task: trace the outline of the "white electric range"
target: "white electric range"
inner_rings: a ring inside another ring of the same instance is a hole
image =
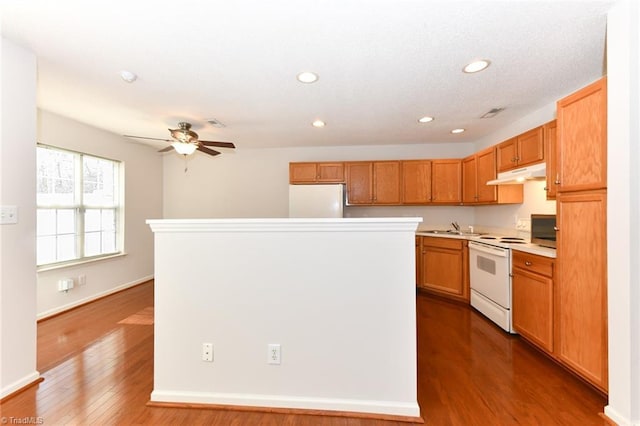
[[[494,235],[482,235],[469,239],[469,264],[471,295],[470,293],[470,302],[473,307],[507,332],[517,334],[513,329],[511,312],[512,300],[511,271],[511,247],[514,245],[527,243],[523,238]]]

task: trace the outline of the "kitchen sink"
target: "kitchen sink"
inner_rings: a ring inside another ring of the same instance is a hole
[[[427,230],[423,231],[419,231],[424,233],[439,234],[450,235],[471,236],[478,236],[483,234],[470,232],[453,230]]]

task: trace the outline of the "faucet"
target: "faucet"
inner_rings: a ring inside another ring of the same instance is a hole
[[[451,224],[456,231],[459,232],[460,232],[460,227],[458,223],[456,222],[458,221],[453,221],[455,222],[451,222]]]

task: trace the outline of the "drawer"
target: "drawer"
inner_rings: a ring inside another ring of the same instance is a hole
[[[512,267],[535,273],[552,278],[553,276],[554,259],[527,253],[521,252],[513,249],[512,254]]]
[[[462,250],[467,244],[467,240],[462,239],[446,238],[432,237],[428,237],[422,236],[422,247],[426,246],[442,248],[457,250]]]

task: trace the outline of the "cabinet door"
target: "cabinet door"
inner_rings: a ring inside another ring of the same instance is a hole
[[[542,127],[537,127],[522,134],[517,137],[517,167],[523,167],[532,164],[543,162],[545,157],[544,154],[544,132]]]
[[[351,162],[345,164],[346,170],[346,180],[347,202],[349,204],[373,204],[373,164],[370,162]]]
[[[497,201],[497,195],[498,187],[494,185],[486,185],[487,181],[495,179],[497,177],[496,166],[496,151],[494,146],[476,153],[477,161],[477,202],[488,203]]]
[[[549,278],[520,269],[514,267],[512,283],[512,297],[513,327],[523,336],[549,353],[553,353],[553,307],[554,303],[553,280]]]
[[[403,204],[428,204],[431,200],[431,161],[427,160],[416,160],[412,161],[402,161],[402,198]]]
[[[432,202],[448,204],[459,203],[462,201],[461,186],[461,160],[432,160]]]
[[[431,237],[422,237],[421,266],[419,281],[419,287],[430,292],[455,300],[469,302],[468,244],[466,240]]]
[[[497,172],[507,171],[512,169],[517,168],[517,137],[515,137],[496,145],[497,165]]]
[[[373,162],[373,187],[374,195],[373,202],[376,204],[382,204],[389,205],[400,204],[401,200],[401,170],[399,161],[386,161],[382,162]]]
[[[545,187],[547,199],[556,199],[557,186],[556,182],[558,178],[557,173],[556,157],[557,153],[556,147],[557,121],[554,120],[544,125],[544,129],[546,169],[546,187]]]
[[[435,247],[423,246],[422,259],[422,287],[462,298],[464,297],[463,274],[462,262],[463,262],[462,252],[457,250],[452,250]]]
[[[478,201],[477,186],[478,188],[477,173],[477,165],[476,156],[473,155],[462,160],[462,201],[466,204],[474,203]]]
[[[308,163],[290,163],[289,166],[290,183],[315,183],[317,178],[317,172],[316,163]]]
[[[339,162],[333,162],[331,163],[317,163],[317,181],[325,183],[341,183],[345,181],[344,176],[344,164]]]
[[[421,254],[422,250],[421,243],[421,237],[416,235],[415,240],[415,251],[416,273],[416,286],[420,285],[422,273],[421,274],[422,269],[421,262]]]
[[[602,390],[606,391],[608,382],[607,327],[607,262],[606,239],[606,190],[576,193],[558,193],[557,200],[557,271],[556,354],[560,360]]]
[[[606,77],[557,102],[557,135],[558,139],[557,164],[559,179],[558,192],[598,189],[606,188],[607,184],[606,144],[607,136],[607,94]]]

